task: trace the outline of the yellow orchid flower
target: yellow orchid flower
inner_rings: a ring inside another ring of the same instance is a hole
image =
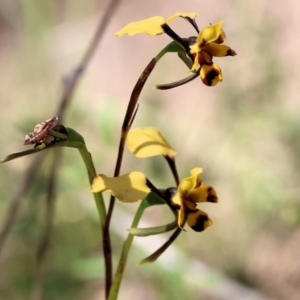
[[[202,231],[213,224],[212,220],[208,216],[205,212],[196,208],[197,203],[204,202],[212,202],[216,203],[218,199],[217,195],[214,189],[210,186],[202,185],[202,180],[200,176],[202,172],[202,168],[195,168],[190,172],[191,176],[187,178],[182,179],[175,193],[171,193],[171,201],[179,208],[178,221],[178,227],[183,228],[185,222],[187,221],[188,225],[194,230],[198,232]]]
[[[159,16],[152,17],[147,19],[131,23],[127,25],[119,31],[115,33],[116,36],[120,36],[124,34],[133,35],[140,33],[151,35],[158,35],[165,33],[171,37],[181,47],[177,51],[179,56],[191,70],[193,74],[185,78],[175,82],[167,84],[160,84],[155,86],[155,88],[165,90],[177,87],[195,79],[199,74],[203,83],[208,86],[214,86],[223,80],[221,69],[212,61],[212,57],[235,56],[236,52],[228,46],[223,45],[226,36],[222,28],[224,21],[221,21],[209,26],[205,27],[200,31],[195,21],[196,13],[177,13],[165,20],[163,17]],[[169,26],[172,21],[179,17],[186,19],[196,31],[198,35],[197,37],[182,38],[175,33]],[[161,53],[156,58],[158,61],[161,57]],[[162,50],[163,54],[164,54],[170,50]],[[169,52],[175,52],[173,50]]]
[[[115,36],[120,36],[126,34],[130,36],[140,33],[142,33],[150,35],[159,35],[165,32],[162,26],[164,24],[168,24],[172,22],[174,20],[179,17],[185,18],[189,18],[193,19],[198,15],[195,13],[180,13],[180,12],[173,15],[165,20],[164,18],[160,16],[156,16],[148,18],[144,20],[139,21],[130,23],[117,32],[116,31]]]
[[[158,195],[161,198],[165,198],[166,203],[170,202],[179,210],[178,219],[178,227],[183,228],[186,221],[193,230],[198,232],[203,231],[213,223],[206,213],[196,208],[197,203],[204,202],[212,202],[216,203],[218,199],[216,192],[211,186],[206,185],[202,185],[202,178],[198,175],[202,172],[202,168],[196,168],[190,171],[192,176],[182,179],[178,187],[168,189],[166,194],[162,193]],[[123,202],[130,203],[144,199],[151,191],[156,194],[159,192],[143,173],[135,171],[118,177],[111,178],[104,175],[98,175],[94,180],[92,186],[92,192],[108,192]]]
[[[194,58],[194,63],[190,71],[195,71],[200,64],[200,75],[202,82],[206,85],[211,86],[215,85],[223,79],[222,74],[220,69],[217,65],[212,62],[212,57],[235,56],[237,53],[228,46],[222,44],[225,40],[225,34],[222,28],[224,21],[219,22],[214,24],[206,27],[201,31],[199,33],[196,42],[190,46],[190,52]]]

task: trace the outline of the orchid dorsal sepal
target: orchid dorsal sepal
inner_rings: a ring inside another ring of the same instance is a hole
[[[172,230],[176,228],[177,226],[177,220],[176,220],[172,222],[161,226],[152,227],[148,228],[132,228],[128,229],[128,232],[136,236],[142,237],[164,233]]]
[[[136,156],[140,158],[144,158],[148,157],[157,156],[159,155],[173,157],[176,155],[176,151],[171,147],[162,134],[159,130],[153,127],[142,127],[129,131],[126,140],[126,145],[131,152]]]
[[[50,149],[60,147],[67,147],[80,149],[85,147],[85,143],[83,138],[81,135],[71,128],[64,127],[67,133],[68,139],[66,140],[57,138],[52,142],[49,144],[43,143],[39,143],[35,145],[33,149],[31,149],[14,153],[8,155],[2,159],[1,158],[0,163],[8,162],[9,161],[25,156],[38,153],[39,152]],[[58,136],[66,138],[66,134],[59,134],[59,132],[58,131]]]

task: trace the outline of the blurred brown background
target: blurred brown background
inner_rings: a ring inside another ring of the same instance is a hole
[[[177,163],[180,177],[188,177],[190,169],[199,166],[204,168],[204,181],[215,186],[219,196],[219,203],[200,205],[214,221],[214,225],[200,234],[187,229],[155,264],[139,266],[138,262],[154,251],[168,238],[168,234],[146,238],[136,238],[129,259],[120,293],[120,299],[237,299],[241,300],[271,299],[300,300],[300,216],[299,179],[300,153],[299,50],[300,46],[298,21],[300,8],[298,1],[229,1],[123,0],[113,14],[104,36],[77,89],[67,114],[65,125],[74,128],[83,135],[95,161],[97,172],[112,175],[117,152],[120,129],[131,91],[141,72],[148,63],[170,40],[166,35],[155,37],[143,35],[116,38],[112,34],[128,23],[155,15],[167,17],[178,11],[198,13],[197,22],[200,28],[220,20],[225,20],[226,43],[239,54],[234,57],[218,58],[214,60],[222,69],[224,82],[212,88],[204,86],[200,79],[171,91],[153,91],[152,86],[158,83],[165,83],[184,78],[188,70],[173,53],[163,59],[150,77],[140,98],[140,108],[133,127],[146,126],[158,127],[178,152]],[[0,0],[0,96],[1,156],[26,149],[22,145],[25,134],[31,131],[34,125],[54,115],[58,102],[62,77],[75,67],[81,58],[101,18],[105,13],[108,1],[50,0]],[[61,165],[53,228],[50,244],[44,264],[43,299],[103,299],[103,265],[96,208],[91,195],[83,164],[75,150],[65,149]],[[35,183],[22,198],[20,209],[0,257],[0,299],[28,299],[32,288],[34,259],[45,216],[45,195],[50,163],[47,159],[41,167]],[[19,188],[34,157],[30,156],[0,166],[0,221],[4,220],[10,200]],[[161,158],[138,159],[126,150],[123,168],[123,173],[133,170],[142,171],[158,186],[165,188],[174,185],[171,174]],[[118,203],[112,221],[115,262],[137,206]],[[147,212],[141,225],[152,226],[169,222],[173,217],[166,208],[154,207]],[[176,20],[171,27],[182,36],[187,37],[195,33],[184,20]]]

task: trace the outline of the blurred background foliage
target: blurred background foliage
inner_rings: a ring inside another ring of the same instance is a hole
[[[299,153],[300,149],[299,54],[298,26],[299,6],[297,1],[279,2],[264,0],[259,2],[231,0],[193,1],[156,0],[150,1],[129,0],[121,2],[112,16],[105,34],[75,93],[64,124],[77,130],[84,136],[99,173],[113,174],[121,125],[132,88],[144,67],[170,41],[167,36],[140,36],[115,38],[112,34],[129,22],[157,15],[167,17],[178,11],[194,11],[198,13],[197,21],[200,28],[223,19],[228,44],[239,54],[235,57],[215,59],[223,71],[224,82],[213,88],[205,87],[199,79],[175,90],[165,91],[151,90],[152,85],[176,80],[186,76],[187,70],[174,54],[165,57],[154,71],[141,96],[139,111],[133,127],[146,126],[158,127],[178,152],[177,163],[180,176],[185,178],[196,165],[204,168],[203,180],[213,185],[219,193],[219,203],[201,205],[214,221],[214,225],[202,233],[195,233],[188,228],[155,264],[139,266],[138,262],[155,250],[168,238],[168,234],[146,238],[135,238],[120,292],[120,299],[261,299],[300,299],[300,242]],[[24,137],[38,123],[53,116],[57,108],[62,77],[77,65],[95,31],[98,21],[105,13],[109,1],[51,0],[0,0],[0,96],[1,156],[25,149],[22,145]],[[99,222],[83,164],[75,150],[65,148],[58,175],[58,187],[52,233],[43,268],[42,299],[103,299],[103,264],[100,239]],[[34,183],[22,197],[18,214],[0,255],[0,299],[27,299],[32,294],[36,253],[43,229],[46,213],[46,189],[51,162],[56,150],[50,150],[40,168]],[[36,157],[25,157],[0,166],[0,220],[4,221],[10,201],[23,182],[26,172]],[[125,150],[123,173],[133,170],[142,171],[159,187],[168,187],[174,185],[171,174],[161,158],[139,160]],[[118,203],[112,220],[114,259],[115,263],[137,206]],[[145,215],[141,225],[152,226],[169,222],[173,218],[168,209],[160,206],[149,209]],[[187,37],[194,33],[183,20],[175,20],[173,28],[181,35]]]

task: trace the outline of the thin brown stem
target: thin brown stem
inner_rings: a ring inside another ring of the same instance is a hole
[[[178,186],[180,182],[180,181],[177,170],[175,161],[175,157],[164,156],[164,157],[166,160],[169,166],[175,180],[176,184],[176,186]]]
[[[146,258],[141,261],[140,264],[149,263],[153,262],[157,260],[161,254],[163,254],[166,249],[172,244],[179,235],[180,234],[182,230],[181,228],[177,228],[174,232],[170,237],[166,243],[165,243],[157,250],[152,254]]]
[[[126,138],[134,119],[137,109],[137,103],[141,92],[147,80],[150,75],[156,64],[156,60],[154,57],[147,66],[139,78],[132,92],[122,126],[117,158],[114,174],[114,177],[119,176],[122,162],[125,143]],[[111,255],[111,245],[108,238],[109,232],[109,228],[115,202],[115,197],[111,196],[108,211],[104,229],[104,234],[103,238],[104,242],[104,253],[110,256],[110,262],[112,262]],[[112,274],[110,274],[110,287],[112,280]]]

